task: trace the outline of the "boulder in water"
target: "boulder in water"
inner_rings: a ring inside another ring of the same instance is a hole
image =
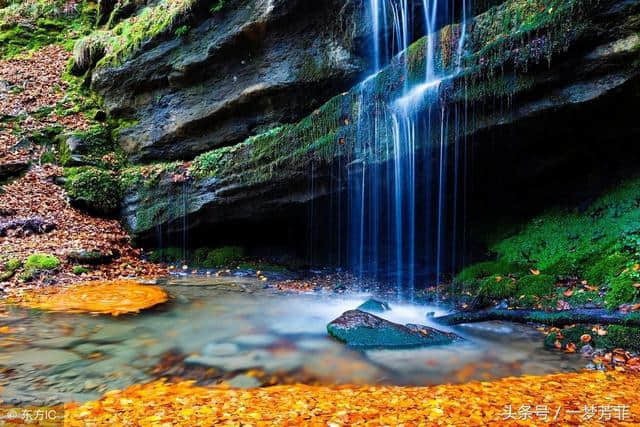
[[[326,326],[330,335],[352,347],[367,348],[406,348],[424,346],[448,344],[461,338],[454,334],[419,325],[409,325],[405,326],[391,322],[361,310],[351,310],[344,313]]]
[[[380,313],[391,310],[391,309],[388,303],[374,299],[369,299],[359,306],[358,305],[357,310],[369,312],[376,312]]]

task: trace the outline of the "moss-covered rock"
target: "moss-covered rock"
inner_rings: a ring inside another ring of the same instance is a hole
[[[479,263],[466,267],[458,276],[458,280],[472,281],[486,274],[493,273],[492,278],[483,278],[483,289],[496,289],[493,293],[484,293],[499,299],[509,294],[508,289],[503,289],[495,278],[511,276],[516,278],[519,295],[544,297],[556,294],[554,284],[560,278],[586,279],[590,285],[607,289],[606,307],[615,308],[622,304],[636,302],[640,297],[640,290],[632,285],[640,282],[639,268],[636,264],[637,250],[636,239],[640,226],[640,178],[627,181],[603,194],[582,212],[566,209],[555,209],[530,220],[515,233],[490,244],[490,250],[497,254],[497,261]],[[602,302],[598,292],[592,290],[587,292],[577,290],[567,297],[556,296],[552,301],[563,299],[576,304],[591,302],[597,304]],[[522,270],[528,270],[542,272],[537,275],[518,272],[513,269],[512,265],[523,266]]]
[[[122,183],[118,176],[114,172],[92,167],[65,169],[66,182],[65,187],[70,198],[73,204],[88,211],[101,215],[111,215],[118,211],[120,206],[123,192],[121,187]]]
[[[59,267],[61,263],[59,259],[55,255],[40,253],[31,255],[25,260],[24,267],[25,271],[49,270],[53,270]]]
[[[453,46],[460,34],[460,27],[454,25],[438,34],[437,69],[443,74],[455,76],[440,83],[438,96],[442,104],[453,109],[466,99],[467,90],[474,87],[483,95],[471,101],[483,107],[475,110],[474,120],[467,121],[467,129],[458,129],[458,135],[474,133],[492,126],[526,118],[546,109],[573,108],[578,103],[601,98],[615,86],[629,81],[640,72],[629,64],[640,49],[640,44],[629,42],[614,44],[630,38],[628,31],[635,31],[636,20],[626,24],[623,32],[615,28],[637,12],[637,5],[627,4],[608,12],[614,1],[537,0],[533,1],[510,0],[469,22],[467,54],[460,72],[449,56]],[[388,108],[406,89],[424,80],[426,37],[415,43],[376,75],[349,91],[336,96],[298,123],[276,127],[235,145],[210,151],[196,158],[189,169],[193,182],[188,192],[188,215],[198,213],[198,219],[213,222],[225,217],[225,211],[232,208],[225,197],[233,193],[233,213],[259,208],[256,204],[280,192],[284,187],[297,188],[311,170],[318,171],[330,163],[363,159],[382,162],[389,159],[372,148],[374,144],[355,144],[372,138],[374,126],[377,139],[384,141],[394,130]],[[537,269],[552,276],[577,274],[591,254],[585,251],[571,255],[573,247],[567,243],[571,234],[583,238],[562,223],[555,227],[564,237],[554,243],[548,234],[548,246],[539,246],[540,237],[528,247],[518,242],[502,249],[497,261]],[[174,223],[183,213],[169,208],[155,197],[131,193],[127,223],[135,233],[148,233],[157,224]],[[156,190],[166,194],[182,185],[171,184],[168,175]],[[593,234],[590,246],[609,246],[617,242]],[[506,104],[492,101],[503,97],[513,113],[507,116],[493,107]],[[555,65],[576,70],[567,81],[565,73],[555,73]],[[318,196],[299,192],[290,199],[305,200]],[[615,70],[616,78],[608,78],[593,70]],[[539,252],[552,250],[561,255],[538,258]],[[605,16],[611,24],[607,29],[597,23]],[[153,127],[140,123],[133,134]],[[408,63],[410,75],[403,74]],[[426,146],[431,142],[421,139]]]

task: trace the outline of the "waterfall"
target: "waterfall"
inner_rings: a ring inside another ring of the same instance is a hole
[[[455,147],[453,159],[449,159],[448,143],[456,140],[458,113],[453,114],[438,100],[441,83],[451,77],[437,65],[438,29],[454,20],[446,0],[422,0],[420,6],[418,1],[400,0],[370,0],[373,40],[373,74],[359,85],[356,138],[353,159],[347,166],[348,221],[347,262],[349,269],[361,277],[370,276],[394,283],[399,297],[413,299],[417,286],[425,284],[421,277],[437,282],[455,266],[459,215],[457,195],[460,181],[457,177],[460,159],[466,152]],[[409,82],[409,61],[404,61],[403,90],[398,99],[385,103],[378,100],[374,89],[375,77],[394,55],[405,55],[414,35],[414,28],[422,28],[428,36],[424,47],[425,63],[424,76],[420,82]],[[459,39],[451,49],[455,54],[455,73],[460,70],[466,33],[465,22],[467,9],[466,0],[462,2],[462,22]],[[422,19],[422,27],[415,24]],[[452,116],[455,122],[448,126]]]

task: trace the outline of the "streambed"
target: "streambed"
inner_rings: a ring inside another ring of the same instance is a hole
[[[8,307],[3,323],[12,322],[13,333],[0,335],[0,397],[8,404],[52,404],[64,401],[84,401],[97,398],[107,390],[116,389],[166,376],[196,379],[205,385],[224,381],[236,387],[250,387],[285,382],[418,385],[454,383],[516,375],[573,371],[584,367],[588,361],[578,356],[543,349],[541,332],[522,325],[494,322],[448,329],[465,337],[466,341],[449,345],[416,349],[355,351],[329,337],[325,325],[345,311],[356,307],[368,298],[368,294],[283,294],[268,288],[258,279],[237,277],[217,278],[169,278],[162,286],[173,296],[172,302],[140,314],[117,317],[54,313]],[[428,323],[425,312],[444,313],[436,307],[391,302],[392,309],[381,316],[397,323],[417,323],[442,328]]]

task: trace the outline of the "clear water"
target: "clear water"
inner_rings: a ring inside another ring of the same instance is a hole
[[[466,342],[445,346],[405,350],[355,351],[330,338],[326,331],[326,324],[346,310],[354,308],[367,299],[368,295],[287,295],[264,288],[264,283],[251,278],[206,279],[202,278],[176,278],[163,285],[174,297],[173,302],[139,315],[117,317],[51,313],[10,307],[1,323],[14,321],[15,334],[0,337],[0,396],[7,403],[47,404],[63,401],[82,401],[98,397],[105,391],[155,379],[162,373],[152,371],[167,352],[187,357],[186,362],[173,362],[184,376],[194,375],[194,379],[210,367],[229,381],[251,369],[259,369],[270,375],[285,374],[290,380],[327,384],[351,383],[360,384],[412,384],[417,385],[460,382],[523,374],[539,374],[574,370],[585,366],[586,361],[577,355],[568,355],[543,349],[541,334],[533,329],[506,323],[491,323],[453,329],[466,338]],[[428,324],[424,315],[429,311],[441,312],[433,307],[392,303],[392,311],[382,316],[396,322]]]

